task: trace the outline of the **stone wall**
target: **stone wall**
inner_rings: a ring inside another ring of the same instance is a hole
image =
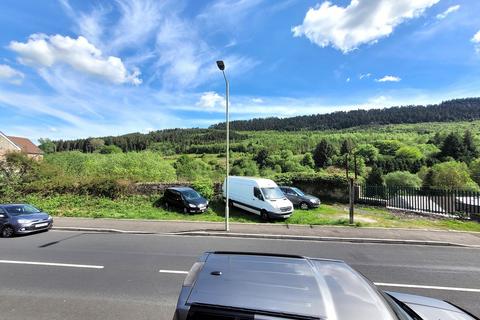
[[[0,159],[1,159],[8,153],[16,151],[20,151],[16,148],[5,138],[1,135],[0,136]]]

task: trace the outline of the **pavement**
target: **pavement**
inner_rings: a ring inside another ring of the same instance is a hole
[[[185,274],[200,255],[206,251],[222,250],[282,253],[344,260],[378,285],[380,289],[418,294],[451,301],[478,316],[480,312],[480,249],[467,247],[411,245],[407,244],[389,245],[370,243],[351,243],[291,240],[188,236],[151,234],[136,234],[66,231],[53,231],[0,240],[0,319],[70,320],[91,319],[113,320],[132,319],[141,320],[152,319],[171,320]]]
[[[213,236],[272,239],[299,240],[377,243],[430,245],[445,246],[457,246],[480,247],[480,232],[468,232],[414,229],[350,227],[303,225],[297,225],[262,223],[230,223],[230,232],[225,232],[225,223],[209,222],[142,220],[120,219],[104,219],[56,217],[54,228],[58,230],[83,231],[91,231],[145,234],[169,234],[191,236]]]

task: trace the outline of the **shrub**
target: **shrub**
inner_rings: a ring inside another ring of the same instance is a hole
[[[396,172],[391,172],[386,175],[385,178],[385,182],[388,187],[404,186],[405,187],[413,187],[417,188],[421,186],[422,182],[422,181],[418,176],[407,171],[394,171]]]
[[[192,183],[192,187],[196,190],[204,197],[209,200],[213,199],[215,192],[213,183],[210,179],[206,178],[199,178]]]

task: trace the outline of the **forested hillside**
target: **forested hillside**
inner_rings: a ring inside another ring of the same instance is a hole
[[[292,117],[283,119],[274,117],[270,118],[261,118],[231,122],[231,126],[232,130],[247,131],[276,130],[281,131],[314,130],[337,129],[342,129],[366,125],[399,124],[430,122],[441,122],[466,121],[480,119],[480,98],[467,98],[465,99],[457,99],[443,102],[439,104],[423,106],[424,105],[412,106],[394,107],[382,109],[356,110],[346,112],[342,111],[326,114],[322,114]],[[222,123],[211,126],[212,129],[225,129],[225,123]]]

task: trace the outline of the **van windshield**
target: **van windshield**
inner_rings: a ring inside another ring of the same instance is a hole
[[[281,199],[285,197],[284,193],[282,192],[280,188],[276,187],[271,187],[269,188],[261,188],[263,194],[265,198],[265,199],[270,200],[277,199]]]

